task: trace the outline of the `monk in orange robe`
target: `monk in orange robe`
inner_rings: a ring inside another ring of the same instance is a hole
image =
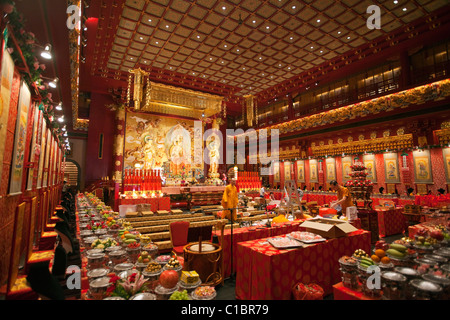
[[[237,208],[236,210],[238,203],[238,194],[236,186],[236,180],[232,178],[229,185],[227,185],[224,191],[222,199],[221,204],[224,209],[222,212],[222,219],[226,218],[230,220],[231,220],[231,214],[234,222],[237,218]],[[227,210],[227,209],[231,209],[232,210]]]

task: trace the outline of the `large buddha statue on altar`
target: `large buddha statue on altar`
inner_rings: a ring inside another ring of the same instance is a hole
[[[190,150],[191,142],[189,132],[181,126],[180,127],[176,126],[176,127],[171,129],[166,137],[168,158],[169,158],[171,175],[184,177],[190,172],[191,164],[191,157]]]

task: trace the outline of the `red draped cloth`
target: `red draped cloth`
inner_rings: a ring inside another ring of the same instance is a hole
[[[236,295],[237,299],[246,300],[289,300],[293,298],[291,289],[297,283],[316,283],[324,289],[325,296],[332,293],[334,284],[341,282],[338,259],[344,255],[352,255],[356,249],[362,249],[369,253],[371,249],[371,241],[370,232],[363,230],[358,230],[345,237],[337,238],[310,245],[304,248],[281,250],[276,249],[267,242],[267,238],[247,241],[238,243],[237,250],[238,262],[237,260]]]

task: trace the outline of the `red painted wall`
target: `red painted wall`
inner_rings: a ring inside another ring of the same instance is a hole
[[[114,113],[105,106],[113,103],[112,99],[107,95],[96,93],[92,93],[91,100],[88,136],[86,150],[86,174],[85,178],[86,184],[86,188],[91,183],[106,176],[110,176],[113,168],[113,151],[114,129],[115,122]],[[103,134],[103,155],[101,159],[99,158],[100,134]]]

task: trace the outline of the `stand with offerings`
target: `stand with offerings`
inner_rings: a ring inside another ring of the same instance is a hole
[[[350,180],[345,183],[345,187],[349,189],[353,202],[356,207],[364,209],[372,209],[372,201],[371,196],[373,192],[373,182],[366,179],[367,175],[366,168],[363,163],[358,161],[358,158],[355,158],[355,163],[350,167],[352,171],[349,175],[354,179]],[[362,206],[357,204],[362,202]]]

